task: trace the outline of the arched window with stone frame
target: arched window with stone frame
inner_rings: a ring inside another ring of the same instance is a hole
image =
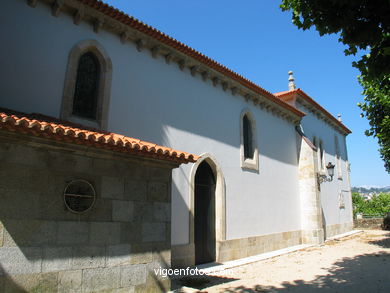
[[[256,130],[256,123],[252,113],[248,109],[244,109],[240,116],[240,135],[241,139],[240,150],[240,154],[241,168],[245,169],[249,169],[259,171],[259,154],[257,145]]]
[[[110,58],[102,46],[96,40],[85,40],[74,46],[70,52],[68,62],[68,66],[66,74],[63,98],[61,110],[61,118],[73,122],[79,123],[88,126],[103,129],[107,128],[108,111],[111,87],[112,71],[112,63]]]

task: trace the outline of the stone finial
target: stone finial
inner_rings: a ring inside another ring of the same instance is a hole
[[[295,86],[294,80],[295,80],[293,76],[293,72],[291,71],[288,72],[289,77],[288,79],[289,83],[288,84],[289,90],[295,90],[296,88],[296,84]]]
[[[342,116],[343,115],[339,114],[336,116],[338,117],[338,121],[341,122],[342,122]]]

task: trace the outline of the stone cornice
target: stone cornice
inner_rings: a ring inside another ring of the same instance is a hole
[[[293,124],[298,124],[304,115],[304,113],[282,101],[277,100],[273,95],[258,87],[258,89],[253,89],[243,84],[244,78],[236,74],[238,78],[233,78],[182,52],[158,39],[159,36],[152,36],[145,33],[99,11],[88,5],[82,3],[81,0],[41,0],[39,1],[51,6],[52,14],[57,17],[64,13],[73,16],[73,21],[76,25],[83,21],[90,24],[95,33],[99,33],[101,29],[108,31],[118,36],[118,40],[123,44],[133,43],[139,52],[148,50],[153,58],[164,57],[167,64],[176,63],[180,70],[188,72],[194,77],[200,76],[203,81],[209,82],[216,87],[220,87],[223,91],[230,92],[234,96],[240,96],[245,99],[248,103],[252,103],[262,109]],[[24,0],[32,7],[37,6],[37,0]],[[146,29],[150,27],[140,23]],[[117,9],[114,12],[120,13]],[[230,72],[227,68],[223,68]]]
[[[316,118],[323,121],[333,128],[341,134],[343,135],[347,135],[349,133],[344,129],[337,123],[336,123],[322,112],[322,111],[317,108],[312,104],[303,98],[298,95],[297,98],[296,102],[300,104],[303,107],[309,112],[313,114]]]

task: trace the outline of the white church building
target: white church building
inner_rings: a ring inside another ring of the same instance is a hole
[[[319,244],[329,237],[349,231],[353,228],[351,196],[346,138],[351,131],[305,92],[295,86],[293,75],[289,73],[288,91],[271,93],[215,61],[157,30],[97,0],[4,0],[0,14],[0,82],[1,88],[0,107],[25,113],[37,113],[86,127],[136,138],[200,156],[194,163],[184,164],[173,170],[169,188],[171,201],[170,216],[171,265],[175,267],[184,267],[203,263],[228,261],[301,244]]]

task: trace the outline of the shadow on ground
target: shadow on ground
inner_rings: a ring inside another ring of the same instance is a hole
[[[244,293],[264,292],[281,293],[287,292],[298,293],[326,292],[333,293],[390,293],[390,253],[387,249],[390,248],[390,233],[388,233],[384,239],[367,241],[371,244],[379,246],[385,249],[376,253],[367,254],[363,254],[353,257],[346,257],[339,261],[335,262],[331,268],[327,269],[328,275],[319,275],[311,281],[297,280],[281,283],[279,287],[269,286],[265,286],[260,284],[248,286],[237,286],[226,284],[225,289],[221,289],[217,292]],[[199,292],[209,292],[207,288],[216,284],[207,284],[207,287],[199,288]]]
[[[366,293],[386,293],[390,292],[390,253],[384,252],[360,255],[352,258],[344,258],[340,261],[335,263],[328,271],[327,275],[317,276],[313,281],[296,280],[292,282],[283,282],[279,288],[274,287],[258,285],[250,287],[241,286],[225,289],[225,292],[251,293],[252,292],[294,292],[301,293],[322,292],[359,293],[357,292]]]
[[[172,280],[172,290],[175,290],[175,292],[183,292],[185,291],[180,289],[180,288],[185,287],[201,290],[209,287],[227,283],[238,280],[239,279],[217,276],[208,276],[204,275],[202,276],[189,276],[176,279]],[[206,291],[198,291],[201,292],[208,292]]]
[[[386,238],[379,240],[374,240],[367,242],[374,245],[380,246],[384,248],[390,248],[390,233],[385,234]],[[389,273],[389,279],[390,277],[390,271]]]

